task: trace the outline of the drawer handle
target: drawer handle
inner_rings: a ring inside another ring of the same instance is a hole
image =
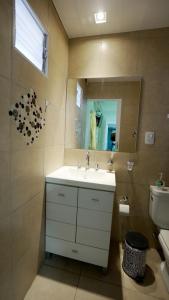
[[[64,197],[65,196],[64,193],[58,193],[58,196]]]
[[[96,198],[92,198],[91,200],[97,202],[101,201],[100,200]]]
[[[152,195],[151,196],[151,201],[155,200],[154,199]]]
[[[74,249],[72,249],[73,254],[74,253],[78,253],[78,250]]]

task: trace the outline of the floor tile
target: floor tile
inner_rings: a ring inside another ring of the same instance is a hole
[[[147,255],[147,263],[145,281],[141,284],[137,283],[125,274],[121,267],[123,255],[123,250],[120,244],[112,244],[110,250],[109,265],[107,273],[103,273],[102,268],[55,255],[53,255],[45,260],[45,264],[37,276],[25,299],[26,300],[55,300],[53,299],[64,300],[70,299],[77,300],[106,300],[110,299],[115,300],[169,300],[169,295],[164,284],[161,276],[160,267],[161,259],[157,251],[153,249],[148,250]]]
[[[111,300],[109,299],[116,300],[155,300],[155,298],[148,295],[146,295],[124,288],[119,286],[113,285],[103,282],[89,278],[83,277],[81,277],[78,289],[76,295],[75,300]]]
[[[134,291],[124,288],[123,289],[123,298],[121,299],[126,300],[156,300],[158,299],[149,295],[147,295]]]
[[[112,284],[121,285],[122,285],[122,281],[121,272],[120,265],[119,267],[116,263],[113,268],[109,268],[107,272],[105,274],[100,267],[94,266],[89,264],[85,264],[82,269],[82,275],[86,277],[98,280]]]
[[[143,294],[159,298],[165,300],[169,300],[169,295],[166,288],[161,275],[160,268],[161,259],[159,255],[155,249],[149,249],[147,253],[147,261],[145,277],[144,281],[141,285],[137,283],[127,275],[125,274],[123,270],[121,271],[122,279],[122,286],[131,290],[136,291]]]
[[[78,275],[75,274],[70,272],[66,272],[52,267],[47,266],[43,266],[38,274],[35,279],[24,300],[64,300],[68,299],[70,300],[74,300],[77,286],[78,282]]]
[[[80,261],[77,261],[72,259],[66,258],[58,255],[54,255],[54,254],[46,258],[44,264],[46,265],[55,267],[59,269],[72,272],[80,275],[81,274],[82,264]]]
[[[111,285],[110,284],[82,276],[80,279],[80,280],[76,295],[75,300],[108,300],[106,299],[122,300],[123,298],[123,292],[121,286]]]
[[[110,249],[109,264],[108,269],[106,273],[103,272],[101,267],[99,267],[89,264],[83,264],[82,267],[82,275],[86,277],[88,277],[106,282],[113,284],[121,285],[122,283],[121,264],[120,255],[121,257],[121,246],[120,248],[118,244],[114,244],[116,245],[112,245]]]

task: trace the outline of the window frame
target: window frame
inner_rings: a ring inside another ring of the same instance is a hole
[[[42,56],[43,54],[43,59],[42,70],[39,68],[26,56],[15,46],[16,44],[16,1],[18,0],[13,0],[14,5],[13,8],[13,48],[28,62],[33,66],[42,74],[46,77],[48,76],[48,33],[45,27],[30,5],[27,0],[21,0],[24,4],[28,11],[39,27],[42,31],[44,35],[44,40],[43,51]]]

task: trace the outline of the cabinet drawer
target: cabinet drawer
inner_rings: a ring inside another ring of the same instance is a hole
[[[48,201],[62,204],[67,205],[73,206],[77,206],[77,188],[73,187],[64,186],[60,185],[47,183],[46,186],[46,201]]]
[[[112,213],[109,213],[97,211],[78,208],[77,219],[77,225],[81,227],[86,227],[101,230],[107,231],[111,231],[111,225],[112,217]]]
[[[46,220],[46,235],[50,236],[51,237],[57,238],[69,241],[75,242],[75,239],[76,229],[75,225],[61,223],[54,221],[50,220]]]
[[[76,224],[76,218],[77,208],[75,207],[67,206],[53,203],[49,202],[47,202],[46,205],[46,218],[65,223],[74,224]]]
[[[47,236],[46,239],[46,251],[56,254],[72,258],[78,260],[86,262],[100,266],[105,267],[107,267],[108,261],[108,251],[87,246],[73,243],[64,241],[62,240],[51,238]]]
[[[87,189],[81,189],[80,187],[79,192],[78,203],[78,207],[85,208],[102,211],[108,212],[112,212],[113,206],[114,193],[110,192],[99,191],[95,190]]]
[[[77,227],[77,231],[76,242],[82,244],[99,248],[108,250],[109,248],[110,236],[110,232],[100,231],[94,229],[79,227]]]

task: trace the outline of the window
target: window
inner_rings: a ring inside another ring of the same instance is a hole
[[[29,5],[26,0],[15,0],[15,36],[14,47],[18,50],[31,62],[41,71],[46,74],[47,72],[47,33],[43,27],[41,23]]]
[[[83,91],[79,83],[77,83],[77,91],[76,100],[76,104],[80,109],[81,103],[82,98],[83,96]]]

